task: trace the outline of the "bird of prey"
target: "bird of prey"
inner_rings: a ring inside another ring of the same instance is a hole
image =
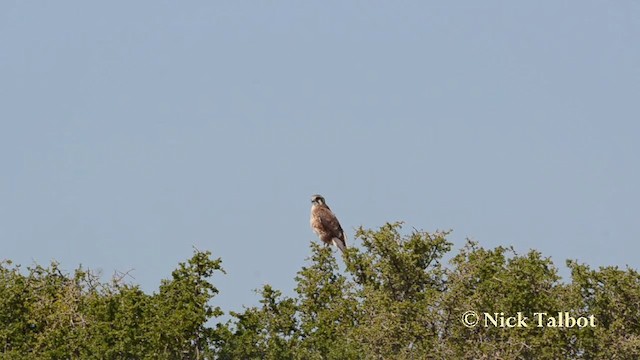
[[[339,248],[343,253],[346,248],[346,242],[344,232],[336,216],[326,204],[324,197],[316,194],[312,196],[311,201],[312,203],[310,221],[311,227],[318,237],[323,242],[328,246],[333,244]]]

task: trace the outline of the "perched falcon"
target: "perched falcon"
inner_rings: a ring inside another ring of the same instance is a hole
[[[328,246],[332,244],[336,245],[343,253],[346,248],[346,242],[344,233],[338,220],[335,215],[327,205],[326,206],[325,199],[320,195],[312,195],[311,202],[312,202],[310,222],[311,227],[321,240]]]

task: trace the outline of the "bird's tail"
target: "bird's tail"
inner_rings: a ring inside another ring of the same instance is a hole
[[[333,238],[332,241],[334,245],[338,247],[341,251],[342,252],[344,252],[346,248],[346,245],[344,241],[338,238]]]

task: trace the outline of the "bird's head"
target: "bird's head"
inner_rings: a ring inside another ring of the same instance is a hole
[[[316,205],[320,205],[325,204],[325,200],[321,195],[317,194],[313,195],[312,194],[311,200],[312,204]]]

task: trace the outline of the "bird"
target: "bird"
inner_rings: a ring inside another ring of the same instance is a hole
[[[332,244],[338,247],[343,253],[346,248],[346,241],[344,232],[336,216],[327,205],[323,196],[316,194],[311,197],[312,206],[311,209],[310,224],[312,229],[322,242],[329,246]]]

